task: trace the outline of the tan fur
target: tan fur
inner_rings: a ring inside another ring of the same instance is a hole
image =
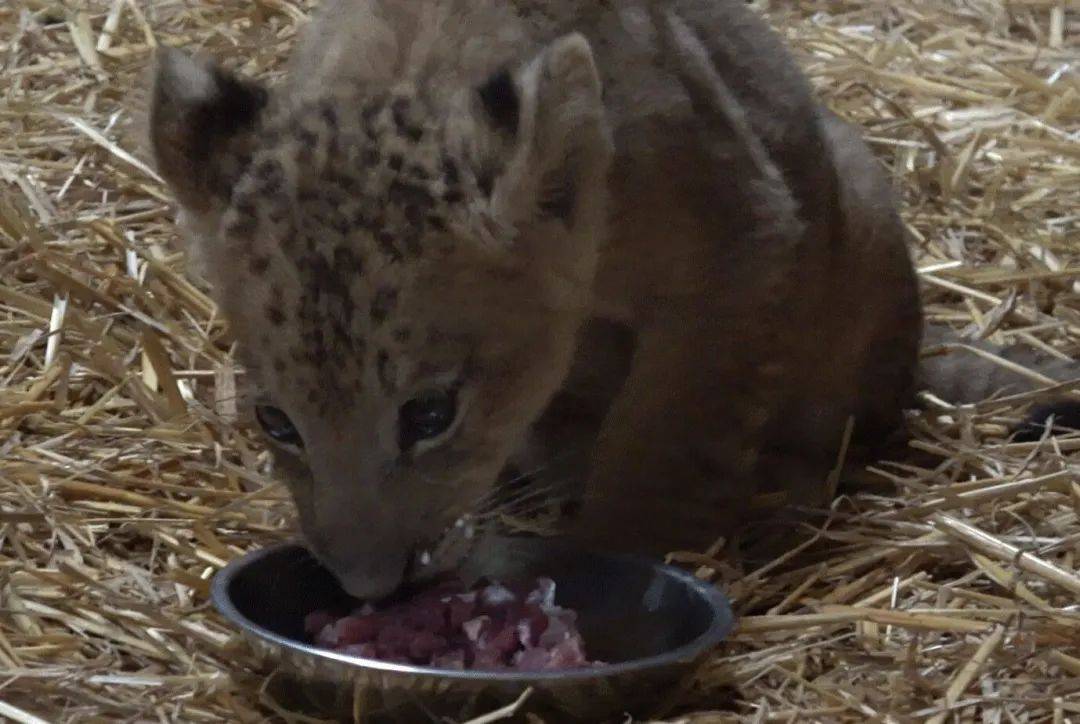
[[[817,503],[849,420],[860,443],[871,444],[895,429],[912,394],[921,322],[915,281],[889,185],[856,132],[818,106],[778,38],[738,0],[625,1],[495,0],[330,0],[299,43],[288,81],[270,94],[267,108],[231,127],[206,110],[254,99],[177,54],[162,56],[152,126],[159,167],[182,201],[212,281],[268,403],[287,412],[306,446],[276,449],[313,548],[356,595],[386,593],[398,584],[419,549],[435,551],[430,570],[457,566],[469,550],[453,520],[481,509],[501,471],[538,464],[543,484],[588,478],[570,537],[586,545],[652,552],[704,544],[737,526],[754,491],[784,490],[792,503]],[[461,387],[458,418],[444,436],[404,454],[395,439],[400,407],[420,391],[454,382]],[[477,89],[503,69],[511,72],[518,107],[500,119],[480,102]]]

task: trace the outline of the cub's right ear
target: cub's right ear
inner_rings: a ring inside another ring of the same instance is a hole
[[[167,182],[182,205],[195,212],[204,212],[227,200],[232,186],[242,172],[245,158],[252,144],[255,126],[268,100],[267,91],[257,83],[236,77],[210,62],[194,59],[179,50],[162,48],[156,54],[149,124],[150,140],[158,171]]]

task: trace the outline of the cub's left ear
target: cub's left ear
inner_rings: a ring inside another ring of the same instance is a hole
[[[612,152],[612,144],[603,106],[601,82],[588,41],[576,32],[554,41],[516,74],[497,72],[479,90],[478,96],[491,132],[508,140],[509,153],[490,182],[492,216],[511,226],[543,216],[558,220],[572,228],[594,211],[592,200],[600,198]]]
[[[242,171],[241,159],[251,144],[257,121],[267,102],[268,94],[262,86],[230,74],[212,63],[194,59],[176,49],[160,49],[155,59],[154,85],[149,116],[151,145],[159,173],[168,183],[182,205],[192,211],[204,212],[227,200],[232,186]]]

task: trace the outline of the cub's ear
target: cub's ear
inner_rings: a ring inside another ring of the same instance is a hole
[[[193,212],[204,212],[227,200],[231,187],[242,170],[242,159],[251,145],[256,124],[267,102],[268,94],[263,87],[251,81],[240,79],[210,62],[194,59],[179,50],[162,49],[156,54],[149,122],[150,140],[158,171],[170,186],[182,205]]]
[[[575,33],[557,39],[517,72],[499,71],[477,90],[482,116],[492,134],[503,137],[507,151],[490,179],[481,179],[482,190],[490,194],[491,213],[498,220],[513,227],[541,216],[560,222],[573,229],[596,212],[589,199],[600,198],[613,149],[603,107],[601,82],[590,46],[582,35]]]

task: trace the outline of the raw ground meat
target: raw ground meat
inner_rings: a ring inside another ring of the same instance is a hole
[[[461,583],[443,583],[403,602],[378,610],[369,603],[340,618],[322,609],[305,617],[305,631],[316,645],[351,655],[388,661],[460,670],[469,669],[535,671],[561,670],[599,665],[588,660],[581,635],[576,627],[576,612],[555,605],[555,582],[547,578],[538,578],[534,587],[510,587],[492,582],[468,591]]]

